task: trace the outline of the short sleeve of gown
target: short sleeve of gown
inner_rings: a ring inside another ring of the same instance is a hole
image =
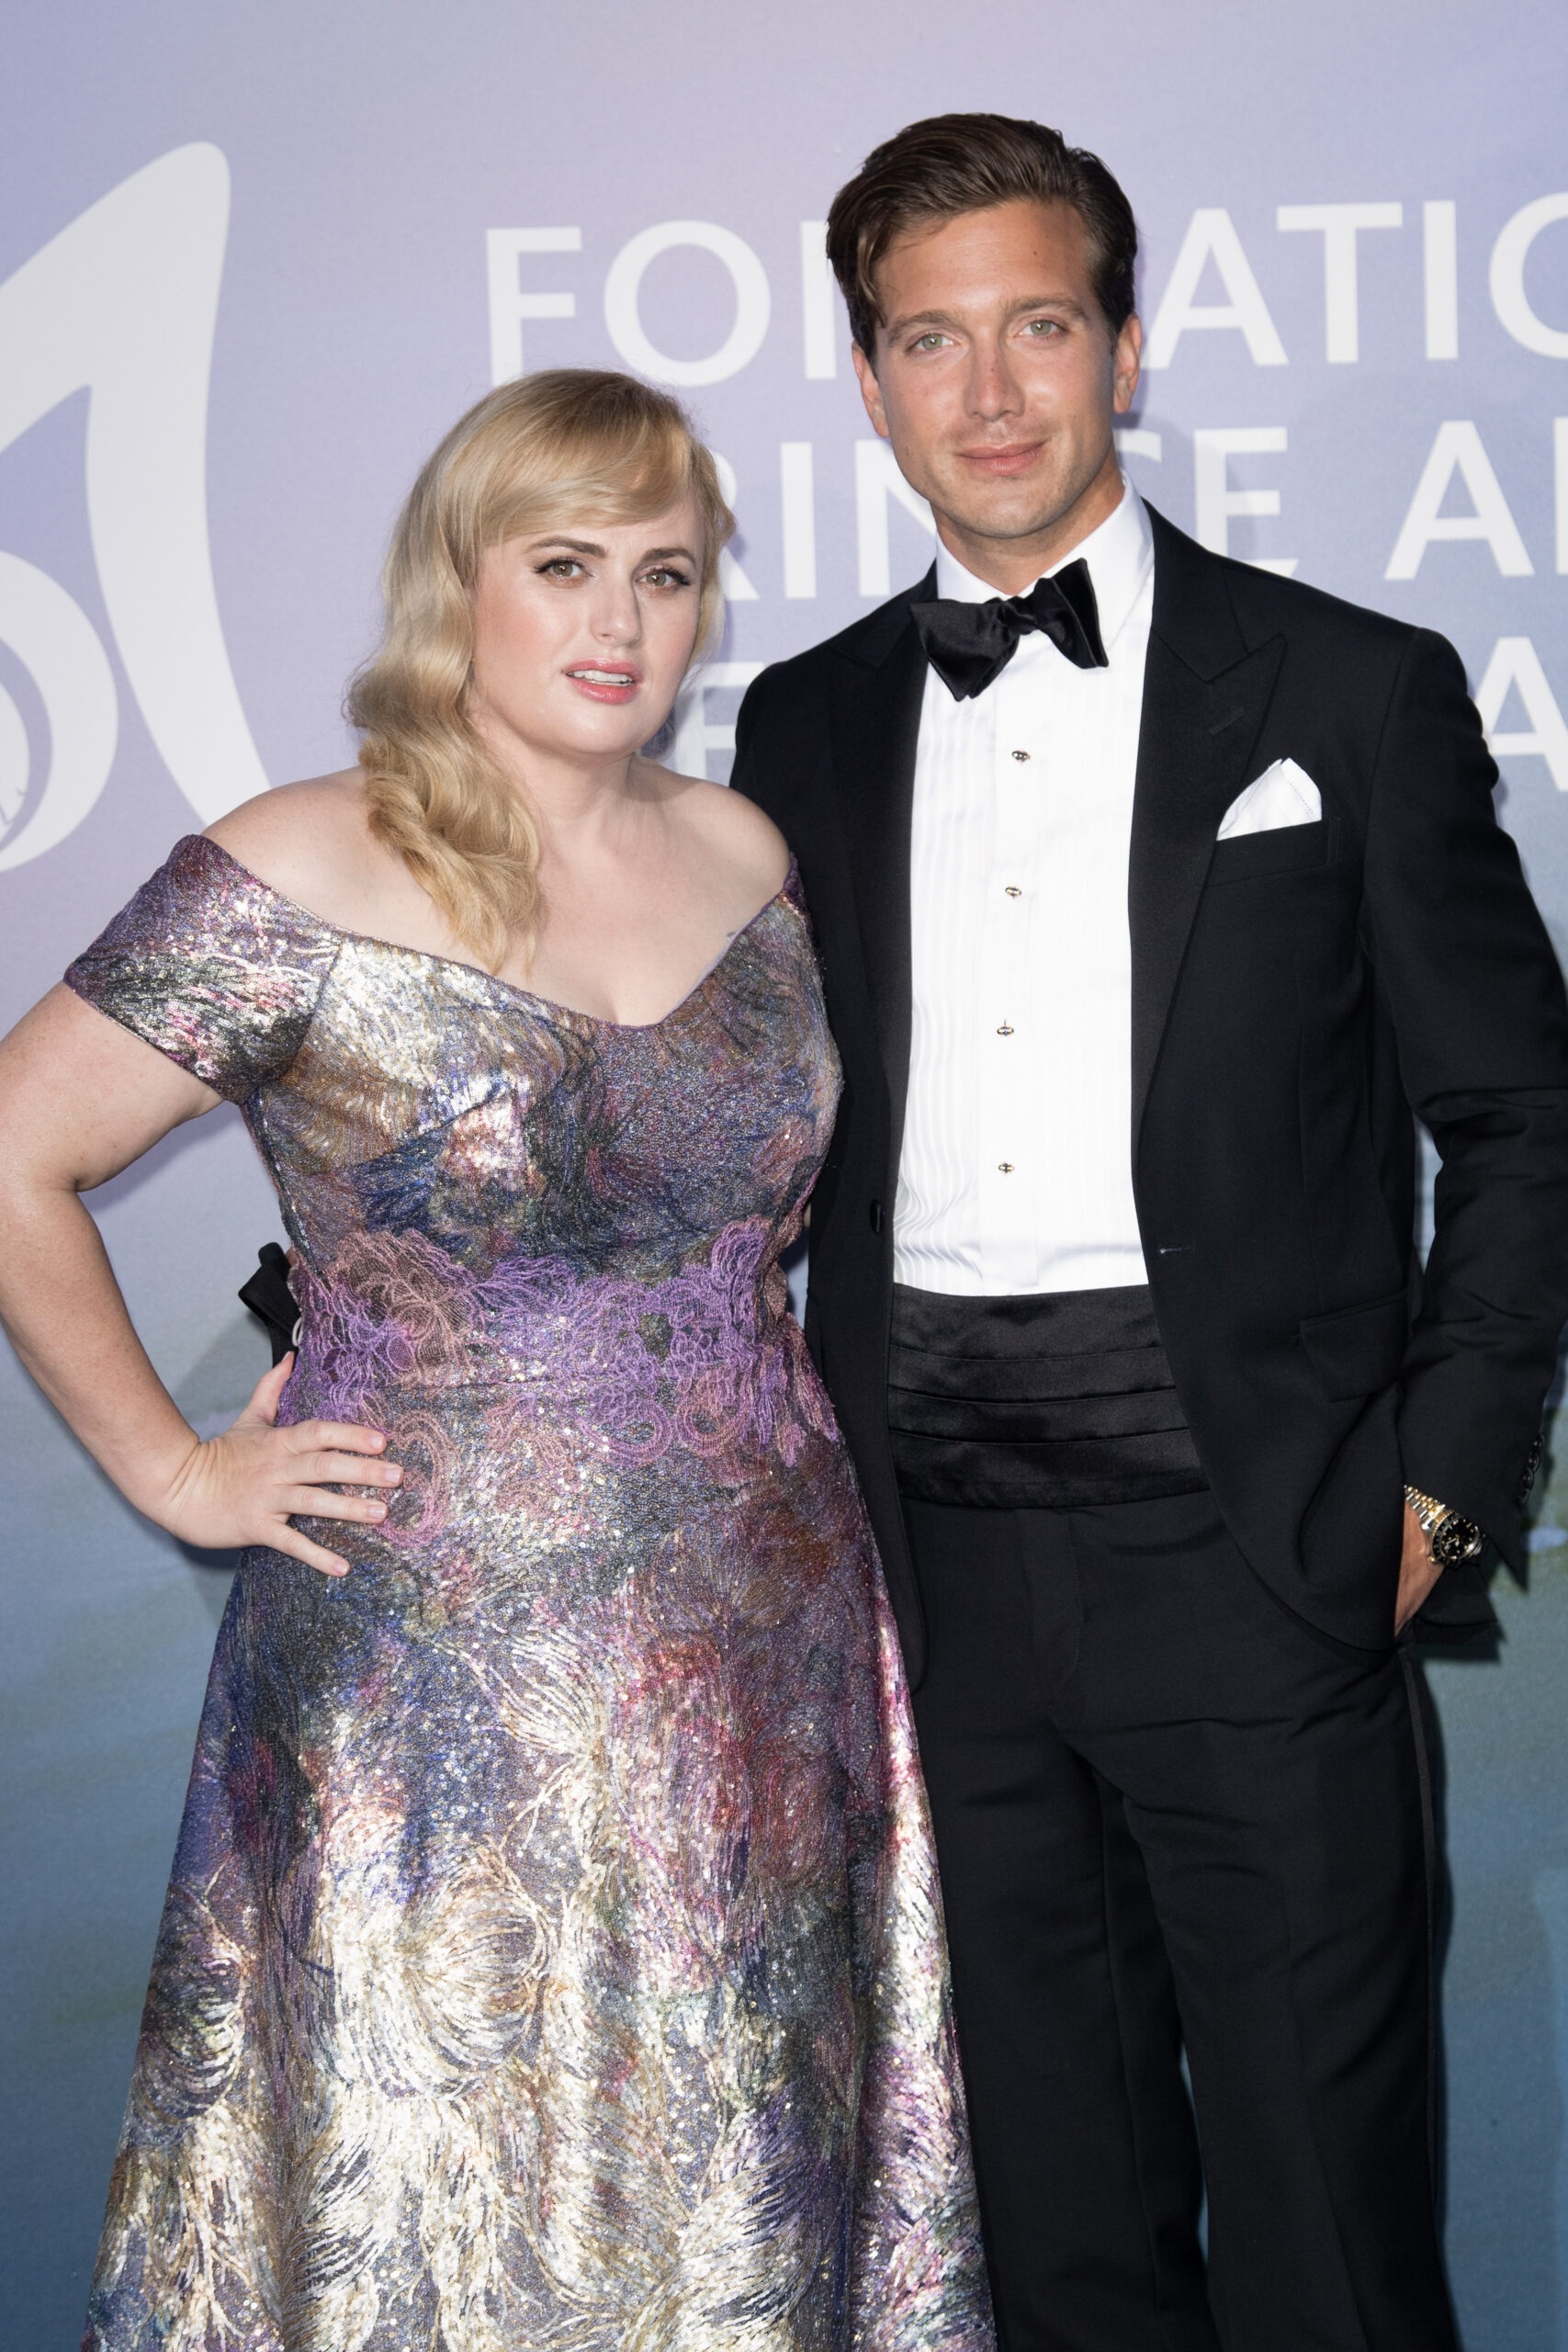
[[[340,934],[274,892],[209,840],[192,835],[179,842],[167,861],[63,976],[73,990],[228,1099],[239,1102],[283,1074],[297,1057],[340,944]]]

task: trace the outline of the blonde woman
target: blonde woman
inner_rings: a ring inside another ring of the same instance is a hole
[[[458,423],[422,473],[395,533],[384,641],[351,695],[364,743],[356,771],[275,791],[186,841],[0,1050],[8,1235],[0,1306],[32,1373],[133,1504],[186,1542],[244,1548],[214,1664],[96,2278],[86,2345],[192,2352],[985,2346],[990,2339],[930,1832],[895,1641],[862,1502],[779,1273],[831,1132],[840,1084],[809,932],[784,842],[752,805],[642,759],[716,618],[718,554],[732,526],[710,460],[672,401],[622,376],[562,370],[500,389]],[[300,1340],[227,1433],[198,1442],[138,1343],[81,1194],[223,1098],[239,1102],[276,1184],[293,1244]]]

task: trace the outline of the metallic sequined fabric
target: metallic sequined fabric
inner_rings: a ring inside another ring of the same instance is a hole
[[[355,1562],[339,1582],[265,1550],[245,1554],[219,1639],[84,2340],[102,2352],[986,2352],[991,2343],[933,1855],[897,1646],[854,1476],[788,1307],[780,1268],[830,1133],[840,1078],[794,879],[666,1020],[634,1029],[572,1013],[462,965],[338,932],[276,896],[208,841],[188,840],[67,977],[80,994],[243,1106],[290,1229],[304,1329],[284,1416],[363,1419],[386,1429],[407,1477],[382,1529],[310,1525]]]

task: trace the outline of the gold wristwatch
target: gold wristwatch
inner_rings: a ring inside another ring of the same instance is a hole
[[[1413,1486],[1404,1486],[1405,1498],[1426,1534],[1432,1557],[1439,1570],[1474,1561],[1484,1548],[1485,1537],[1480,1526]]]

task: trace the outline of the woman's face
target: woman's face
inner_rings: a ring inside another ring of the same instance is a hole
[[[662,727],[693,656],[700,591],[701,523],[694,499],[687,498],[649,522],[584,526],[510,539],[486,551],[474,593],[473,715],[493,752],[525,774],[528,753],[596,763],[632,754]]]

